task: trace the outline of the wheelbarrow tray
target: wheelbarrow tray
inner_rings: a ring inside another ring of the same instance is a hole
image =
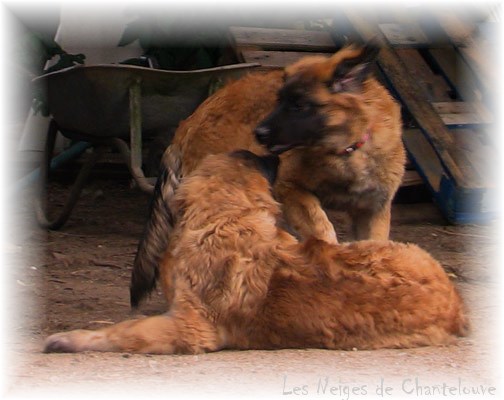
[[[242,75],[245,71],[259,65],[252,62],[191,71],[173,71],[153,69],[143,67],[117,64],[95,65],[80,65],[53,72],[34,79],[35,84],[44,85],[51,114],[63,133],[83,139],[90,136],[95,138],[104,137],[113,137],[126,138],[130,135],[129,90],[137,82],[141,89],[141,114],[143,135],[150,136],[166,131],[170,127],[176,127],[181,119],[187,118],[207,96],[210,82],[220,78],[234,78]]]

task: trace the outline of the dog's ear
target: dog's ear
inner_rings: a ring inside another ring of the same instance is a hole
[[[275,182],[277,177],[280,160],[279,156],[275,154],[259,157],[259,169],[262,173],[267,179],[270,185],[273,186]]]
[[[334,70],[332,78],[330,82],[328,82],[328,87],[331,93],[349,92],[356,93],[360,92],[362,89],[363,83],[368,77],[372,70],[373,64],[378,54],[380,49],[374,41],[371,41],[362,48],[360,54],[355,57],[349,58],[345,58],[338,64]]]

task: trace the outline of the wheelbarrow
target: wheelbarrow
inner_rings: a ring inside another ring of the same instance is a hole
[[[207,96],[210,83],[220,80],[224,81],[238,77],[259,64],[245,63],[191,71],[168,71],[128,65],[115,64],[76,66],[44,75],[34,79],[34,85],[41,85],[47,96],[47,102],[51,120],[49,125],[45,147],[41,163],[35,207],[37,222],[44,228],[56,230],[62,227],[68,219],[79,197],[81,191],[93,167],[97,163],[105,148],[112,146],[117,148],[139,188],[147,193],[152,193],[154,188],[153,180],[146,177],[142,168],[142,136],[154,135],[176,126],[183,119],[188,117]],[[47,193],[50,165],[54,149],[57,132],[74,141],[82,141],[89,144],[91,154],[81,168],[62,209],[56,216],[49,216]]]

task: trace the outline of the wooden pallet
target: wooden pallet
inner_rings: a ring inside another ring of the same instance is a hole
[[[378,63],[378,74],[402,104],[406,115],[404,141],[410,158],[418,174],[409,170],[402,186],[425,182],[431,190],[434,198],[448,220],[454,223],[468,223],[485,221],[496,218],[496,179],[490,172],[497,159],[490,134],[493,118],[484,95],[488,92],[492,76],[491,70],[476,50],[472,39],[468,39],[471,28],[468,24],[455,23],[454,13],[433,15],[438,23],[436,32],[425,32],[415,19],[397,12],[384,21],[382,16],[365,17],[350,10],[341,10],[336,26],[345,28],[345,32],[333,32],[337,36],[351,37],[355,40],[376,40],[382,47]],[[282,68],[308,54],[331,54],[336,48],[329,32],[241,27],[234,27],[229,30],[240,62],[259,62],[263,69]]]
[[[404,131],[404,141],[410,157],[419,173],[431,190],[435,200],[447,219],[454,223],[466,223],[485,222],[497,218],[497,189],[495,169],[497,162],[494,140],[491,135],[493,121],[490,84],[492,72],[483,56],[479,54],[469,33],[471,24],[457,22],[455,13],[431,15],[438,28],[435,32],[425,31],[416,20],[398,12],[385,21],[369,16],[364,17],[350,10],[344,10],[345,15],[357,36],[364,40],[376,40],[382,47],[378,61],[380,71],[388,82],[393,93],[401,102],[407,114],[411,116],[411,128]]]

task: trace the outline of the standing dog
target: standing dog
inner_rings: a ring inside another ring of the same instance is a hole
[[[281,153],[282,163],[274,190],[276,197],[282,204],[286,222],[303,238],[313,237],[331,243],[337,243],[336,233],[323,208],[348,211],[352,219],[355,239],[388,239],[392,198],[400,184],[404,172],[405,154],[401,138],[401,125],[400,108],[384,87],[372,77],[371,71],[378,49],[372,46],[361,48],[346,47],[329,58],[319,56],[307,57],[281,71],[250,75],[225,87],[209,98],[186,120],[181,123],[170,146],[163,157],[163,171],[159,179],[149,220],[135,259],[130,290],[132,306],[136,307],[141,299],[154,288],[158,273],[158,265],[166,249],[173,223],[173,217],[167,205],[181,178],[195,169],[206,155],[245,149],[260,155],[268,152]]]
[[[167,300],[173,305],[167,314],[123,322],[95,331],[79,330],[51,335],[45,342],[45,352],[75,352],[88,350],[169,354],[176,353],[190,354],[228,349],[272,349],[291,348],[364,349],[397,348],[448,344],[468,330],[462,302],[453,285],[439,264],[428,254],[417,246],[384,241],[365,241],[333,245],[314,239],[301,243],[276,225],[281,208],[271,195],[270,182],[274,179],[277,160],[271,156],[259,157],[249,152],[241,152],[208,156],[181,184],[170,204],[178,217],[161,269],[161,279]]]

